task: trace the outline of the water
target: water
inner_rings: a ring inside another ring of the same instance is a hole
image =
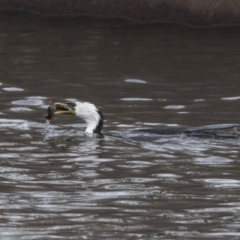
[[[31,16],[1,16],[0,31],[0,94],[1,98],[0,125],[0,179],[1,239],[205,239],[238,239],[240,218],[239,139],[220,140],[179,137],[148,142],[133,141],[127,137],[131,130],[144,127],[154,127],[160,123],[172,126],[200,126],[206,124],[239,123],[240,72],[239,63],[240,58],[239,29],[195,29],[178,26],[150,25],[139,25],[123,22],[94,22],[82,19],[68,20],[43,19]],[[104,127],[105,139],[96,139],[84,135],[84,123],[73,117],[62,116],[54,118],[48,126],[45,124],[44,111],[51,101],[65,101],[69,99],[78,99],[92,102],[101,107],[106,119]]]

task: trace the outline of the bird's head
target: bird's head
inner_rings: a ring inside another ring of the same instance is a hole
[[[50,105],[47,109],[45,113],[45,118],[49,120],[53,119],[54,116],[59,115],[63,115],[61,114],[75,116],[79,117],[85,121],[87,125],[85,132],[91,134],[93,133],[102,134],[103,122],[104,118],[102,113],[100,109],[95,106],[94,104],[88,102],[84,102],[76,101],[78,102],[59,103],[61,102],[51,103]]]
[[[76,111],[73,104],[71,103],[63,103],[57,102],[55,103],[50,103],[50,105],[45,112],[45,114],[44,115],[47,120],[52,120],[54,116],[63,114],[68,115],[74,116],[76,115]]]

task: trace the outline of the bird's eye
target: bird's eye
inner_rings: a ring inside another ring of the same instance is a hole
[[[68,102],[67,104],[69,108],[70,107],[72,109],[74,109],[76,107],[76,103],[72,102]]]

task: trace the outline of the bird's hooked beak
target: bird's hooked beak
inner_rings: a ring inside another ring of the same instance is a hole
[[[76,115],[75,107],[70,104],[66,103],[55,102],[57,103],[50,103],[50,105],[45,112],[45,114],[44,115],[47,120],[51,120],[55,115],[59,115],[64,114],[74,116]]]

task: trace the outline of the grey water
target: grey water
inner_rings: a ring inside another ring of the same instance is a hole
[[[0,16],[0,98],[1,102],[0,119],[0,239],[239,239],[240,213],[240,139],[230,139],[226,140],[177,137],[144,142],[131,140],[127,137],[131,130],[163,124],[169,126],[200,126],[209,124],[232,123],[240,123],[240,32],[238,28],[203,29],[186,27],[178,25],[157,25],[139,24],[121,21],[100,21],[85,19],[55,19],[32,16],[6,16]],[[44,111],[51,101],[66,101],[73,99],[93,102],[102,109],[105,117],[103,140],[84,135],[84,122],[74,117],[60,116],[53,119],[49,125],[45,124]]]

